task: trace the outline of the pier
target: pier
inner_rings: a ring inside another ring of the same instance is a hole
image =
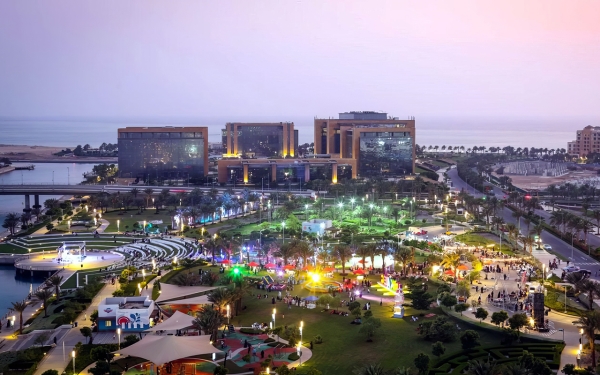
[[[35,169],[35,165],[31,164],[31,165],[24,166],[20,166],[14,167],[14,170],[33,170]]]

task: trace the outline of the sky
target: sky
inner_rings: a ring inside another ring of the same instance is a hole
[[[0,117],[163,117],[295,115],[330,116],[349,110],[382,110],[398,116],[503,116],[600,117],[600,0],[404,1],[364,0],[313,1],[263,0],[176,1],[132,0],[15,1],[5,0],[0,2]]]

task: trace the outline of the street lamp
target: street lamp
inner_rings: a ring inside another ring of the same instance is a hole
[[[282,243],[285,243],[285,222],[283,222],[281,223],[282,227]]]
[[[73,363],[72,361],[73,369],[73,374],[76,374],[75,369],[75,363],[76,353],[74,349],[71,354],[72,354]]]
[[[120,350],[120,346],[121,338],[120,340],[121,332],[121,328],[119,328],[117,329],[118,341],[118,350]]]
[[[273,326],[275,329],[276,325],[276,308],[273,308],[272,318],[273,322]]]
[[[299,365],[303,364],[302,363],[301,360],[301,344],[303,343],[299,342],[297,346],[297,354],[299,357]]]
[[[299,329],[301,337],[301,341],[302,341],[303,335],[303,320],[302,322],[301,320]]]
[[[306,220],[308,220],[308,216],[307,212],[308,208],[308,204],[305,204],[305,216]]]
[[[229,303],[226,307],[227,311],[228,325],[230,324],[230,307]]]
[[[118,234],[120,231],[120,220],[117,220]]]
[[[144,220],[143,223],[143,232],[145,235],[146,221],[147,220]]]
[[[144,283],[145,281],[145,270],[142,270],[143,280]]]
[[[352,210],[353,212],[353,208],[355,203],[355,198],[351,198],[350,201],[352,205]]]

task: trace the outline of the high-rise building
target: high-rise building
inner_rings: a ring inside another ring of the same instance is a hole
[[[206,176],[208,172],[208,127],[185,127],[165,126],[163,127],[128,127],[118,129],[118,145],[119,149],[118,164],[120,177],[127,177],[147,179],[155,179],[197,177]]]
[[[298,134],[293,122],[282,122],[278,123],[227,123],[222,132],[222,139],[224,156],[229,157],[260,158],[277,157],[294,157],[298,146]]]
[[[358,177],[393,176],[399,176],[413,173],[415,158],[415,118],[401,120],[397,118],[388,117],[387,113],[379,112],[363,111],[359,112],[348,112],[339,114],[339,119],[314,119],[315,155],[327,155],[332,158],[353,159],[357,161],[358,169],[357,173]]]
[[[588,125],[584,129],[576,131],[576,140],[568,143],[567,151],[570,155],[585,156],[590,153],[596,153],[600,152],[600,127]]]

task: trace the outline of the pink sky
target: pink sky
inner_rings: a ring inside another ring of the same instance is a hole
[[[101,116],[105,117],[307,115],[331,116],[346,110],[383,110],[398,116],[575,116],[593,119],[600,118],[600,1],[529,0],[507,1],[376,1],[286,1],[198,1],[81,1],[5,1],[0,3],[0,116]]]

